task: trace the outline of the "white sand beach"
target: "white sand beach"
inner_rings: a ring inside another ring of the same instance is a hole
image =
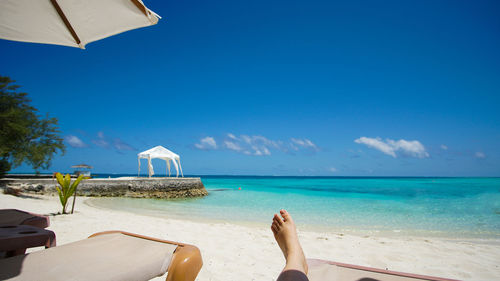
[[[284,259],[269,228],[273,214],[269,214],[269,221],[263,222],[261,226],[245,226],[228,223],[202,223],[190,221],[152,217],[92,207],[84,203],[85,198],[78,198],[74,214],[50,216],[51,224],[49,229],[56,233],[58,246],[85,238],[94,233],[107,230],[121,230],[169,240],[180,241],[198,246],[203,256],[204,264],[197,280],[275,280],[284,265]],[[413,237],[366,237],[337,233],[308,232],[299,230],[299,237],[307,258],[316,258],[412,273],[467,280],[498,280],[500,276],[500,240],[492,239],[457,240],[453,239]],[[56,213],[60,211],[60,204],[57,197],[45,196],[22,198],[0,194],[0,208],[14,208],[42,214]],[[164,278],[157,278],[153,280],[164,280]]]

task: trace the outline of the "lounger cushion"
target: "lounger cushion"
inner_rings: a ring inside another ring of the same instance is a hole
[[[119,233],[111,233],[97,236],[72,243],[6,259],[0,261],[0,280],[125,280],[147,280],[165,274],[171,261],[173,253],[178,246],[139,238]]]
[[[49,226],[49,218],[45,216],[35,214],[19,210],[13,209],[0,209],[0,225],[30,225],[42,228],[45,228]]]
[[[448,279],[420,275],[410,274],[374,269],[369,270],[369,268],[350,265],[343,266],[315,259],[308,259],[308,273],[307,275],[310,281],[327,281],[331,280],[354,281],[410,281],[433,280],[452,280]]]

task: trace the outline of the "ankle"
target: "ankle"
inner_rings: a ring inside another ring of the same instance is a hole
[[[298,258],[300,259],[293,259],[287,260],[284,268],[283,271],[288,270],[297,270],[302,272],[307,275],[308,271],[308,266],[306,262],[302,259]]]

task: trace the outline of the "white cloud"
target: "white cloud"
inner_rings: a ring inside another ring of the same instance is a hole
[[[338,171],[335,167],[331,167],[327,168],[328,171],[334,173]]]
[[[72,135],[67,135],[64,139],[71,147],[80,148],[87,147],[87,144],[86,144],[76,136]]]
[[[250,144],[251,144],[252,140],[252,138],[246,135],[242,135],[241,138],[245,143]]]
[[[263,146],[252,146],[252,148],[254,151],[253,155],[260,156],[267,155],[271,155],[271,153],[267,147]]]
[[[364,144],[370,147],[378,150],[382,152],[395,158],[397,157],[397,152],[408,156],[419,158],[425,158],[429,157],[429,153],[426,151],[424,146],[417,140],[409,141],[402,139],[397,141],[389,139],[382,141],[379,137],[375,138],[361,137],[353,141],[359,144]]]
[[[115,140],[114,138],[113,144],[114,148],[119,151],[132,151],[137,150],[128,144],[117,138]]]
[[[448,150],[448,146],[447,146],[443,144],[439,147],[443,150]]]
[[[242,150],[242,149],[239,145],[234,142],[228,141],[224,141],[224,144],[227,149],[235,151],[239,151],[238,152]]]
[[[100,147],[109,148],[109,143],[104,134],[102,131],[101,131],[97,133],[98,138],[91,141],[94,143],[94,144]]]
[[[368,146],[369,147],[374,148],[382,152],[395,158],[397,157],[395,153],[394,148],[389,145],[389,144],[385,143],[379,138],[372,138],[362,137],[355,140],[355,142],[359,144],[364,144]]]
[[[280,142],[271,140],[263,136],[257,135],[252,136],[246,135],[241,135],[239,138],[232,134],[228,132],[227,136],[230,140],[225,140],[225,147],[231,150],[243,153],[247,155],[263,156],[267,155],[271,155],[270,148],[280,149]]]
[[[314,150],[316,151],[320,150],[318,148],[311,140],[307,139],[299,139],[291,138],[291,146],[293,150],[298,150],[299,148],[297,147],[309,148]]]
[[[92,140],[92,141],[96,146],[108,149],[110,148],[114,148],[115,150],[119,152],[124,151],[134,151],[138,149],[136,149],[130,145],[118,138],[115,138],[112,140],[105,136],[105,134],[101,131],[100,130],[97,134],[97,139]]]
[[[217,147],[217,145],[215,139],[212,137],[207,136],[207,137],[201,139],[200,142],[200,143],[195,144],[195,147],[199,149],[205,150],[216,149]]]
[[[486,155],[482,152],[476,152],[475,155],[476,158],[482,159],[486,158]]]
[[[419,158],[426,158],[430,155],[426,152],[425,148],[419,141],[415,140],[411,141],[407,141],[402,139],[397,141],[387,139],[387,142],[393,146],[396,152],[397,151],[401,150],[404,154],[414,157]]]
[[[280,140],[273,140],[261,135],[241,135],[237,136],[231,133],[228,133],[219,140],[212,137],[206,137],[201,139],[199,143],[193,144],[196,148],[205,150],[216,149],[225,149],[240,153],[247,155],[262,156],[270,155],[276,150],[287,153],[291,150],[297,151],[303,149],[307,149],[315,151],[319,150],[317,146],[310,140],[306,138],[302,139],[291,138],[289,142],[285,143]],[[221,142],[221,145],[216,145]]]

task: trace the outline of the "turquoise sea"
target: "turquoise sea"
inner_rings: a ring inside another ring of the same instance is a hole
[[[209,193],[205,198],[174,200],[116,198],[98,198],[89,200],[89,205],[170,218],[188,218],[195,221],[216,222],[228,222],[242,224],[269,225],[273,214],[283,208],[288,209],[301,229],[328,232],[352,233],[362,235],[389,235],[443,236],[453,238],[500,238],[500,178],[454,178],[328,177],[265,177],[243,176],[202,176],[202,181]]]

